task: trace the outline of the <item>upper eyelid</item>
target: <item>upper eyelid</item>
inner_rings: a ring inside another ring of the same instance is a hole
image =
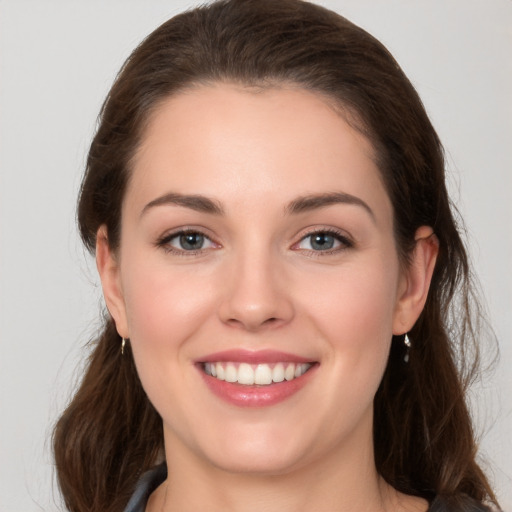
[[[179,229],[172,230],[163,235],[156,240],[154,244],[157,249],[161,249],[170,254],[174,254],[176,256],[182,256],[186,257],[197,256],[205,253],[213,249],[217,249],[222,246],[202,230],[195,228],[177,228]],[[214,247],[208,247],[189,250],[177,247],[176,247],[170,242],[184,234],[188,234],[190,233],[195,233],[201,235],[211,243]]]
[[[333,227],[321,226],[319,227],[314,227],[306,228],[300,231],[297,236],[298,242],[309,236],[319,233],[325,233],[345,239],[355,244],[355,239],[350,233],[343,229]]]
[[[295,251],[299,251],[305,254],[317,257],[324,256],[333,256],[356,247],[356,243],[354,239],[343,230],[336,229],[331,227],[332,228],[314,228],[307,232],[302,234],[298,240],[292,244],[293,245],[289,248]],[[318,250],[298,247],[301,243],[309,237],[319,233],[324,233],[333,236],[341,246],[323,250]]]
[[[343,229],[337,228],[330,226],[310,226],[301,230],[293,237],[295,240],[292,245],[292,246],[296,245],[309,236],[319,233],[326,233],[341,239],[351,245],[355,245],[356,241],[352,235]],[[162,245],[167,243],[174,238],[183,234],[192,233],[196,233],[200,234],[216,245],[222,246],[215,236],[211,235],[209,230],[203,227],[187,226],[183,226],[178,228],[172,229],[166,232],[156,240],[156,245]]]
[[[210,234],[209,230],[200,227],[188,226],[183,226],[178,228],[168,230],[158,237],[157,241],[160,242],[172,239],[180,235],[191,233],[196,233],[201,235],[213,242],[218,243],[213,235]]]

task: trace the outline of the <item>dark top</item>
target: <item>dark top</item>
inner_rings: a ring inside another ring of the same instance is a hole
[[[124,511],[125,512],[145,512],[146,505],[150,495],[167,477],[167,469],[165,464],[162,464],[143,474],[139,481],[133,494]],[[490,512],[490,509],[468,498],[463,505],[457,507],[457,512]],[[436,498],[431,504],[427,512],[454,512],[454,510],[449,508],[440,498]]]
[[[143,474],[138,483],[135,490],[126,507],[124,512],[144,512],[150,495],[167,477],[167,468],[165,464],[162,464]]]

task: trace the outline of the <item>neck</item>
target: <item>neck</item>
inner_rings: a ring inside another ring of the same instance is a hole
[[[168,479],[153,495],[147,507],[148,512],[193,512],[207,508],[210,512],[261,512],[302,512],[314,510],[324,510],[344,512],[426,511],[426,503],[415,498],[400,495],[379,476],[375,468],[370,428],[368,442],[349,442],[321,458],[280,472],[268,473],[232,472],[213,466],[179,444],[173,443],[166,436],[166,447],[168,466]]]

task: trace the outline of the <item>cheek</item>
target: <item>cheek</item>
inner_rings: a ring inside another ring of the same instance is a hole
[[[192,377],[196,373],[189,371],[193,354],[197,356],[196,350],[197,332],[204,327],[208,329],[215,303],[215,281],[201,274],[185,268],[172,268],[164,263],[127,257],[124,261],[125,277],[123,286],[130,337],[130,342],[138,374],[143,387],[154,406],[164,419],[172,410],[173,418],[170,422],[180,424],[183,412],[189,409],[183,405],[183,395],[172,391],[183,389],[194,389],[197,384]]]
[[[331,275],[316,286],[315,295],[316,299],[303,304],[304,311],[309,311],[310,317],[320,331],[323,338],[328,340],[329,359],[336,369],[333,375],[340,379],[349,379],[354,387],[359,383],[364,387],[371,383],[371,387],[376,389],[386,365],[392,336],[393,323],[397,294],[398,262],[391,258],[373,258],[371,261],[348,265]]]
[[[398,263],[380,258],[376,258],[370,263],[358,262],[352,265],[347,265],[335,272],[330,273],[325,279],[318,280],[314,283],[306,283],[305,287],[310,287],[310,293],[304,292],[303,296],[308,296],[312,298],[306,308],[315,312],[319,316],[324,318],[323,322],[327,328],[332,327],[331,332],[338,332],[338,336],[343,340],[346,336],[354,341],[364,339],[365,344],[372,343],[373,336],[365,336],[365,333],[378,333],[383,331],[391,333],[392,324],[397,297]]]
[[[175,348],[190,338],[200,325],[204,324],[206,318],[210,316],[214,303],[215,281],[190,270],[185,267],[172,268],[164,263],[138,262],[134,259],[133,263],[126,260],[123,291],[125,299],[126,311],[131,340],[135,351],[140,352],[145,349],[152,352],[154,357],[171,346]]]

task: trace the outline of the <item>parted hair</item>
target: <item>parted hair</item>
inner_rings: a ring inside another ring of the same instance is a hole
[[[336,106],[342,116],[373,143],[381,176],[393,206],[396,244],[400,259],[406,266],[418,226],[432,226],[439,242],[439,254],[425,308],[409,335],[413,343],[407,365],[404,361],[403,336],[394,337],[385,374],[374,400],[374,444],[376,468],[386,481],[401,492],[422,497],[433,503],[432,510],[485,510],[484,503],[496,503],[493,492],[476,459],[477,445],[466,401],[466,389],[478,370],[478,309],[474,307],[470,267],[445,184],[445,164],[442,146],[416,91],[388,50],[367,32],[330,10],[299,0],[220,0],[174,16],[149,35],[134,51],[120,71],[101,109],[98,127],[89,152],[78,203],[78,228],[87,249],[94,254],[98,227],[106,224],[109,243],[114,252],[119,245],[121,206],[131,171],[131,163],[151,113],[169,96],[198,84],[233,82],[247,86],[268,87],[290,84],[321,94]],[[58,482],[67,508],[72,512],[122,512],[141,473],[155,465],[163,453],[162,422],[142,388],[129,346],[121,357],[120,338],[107,311],[102,332],[93,342],[80,386],[55,427],[53,441]]]

